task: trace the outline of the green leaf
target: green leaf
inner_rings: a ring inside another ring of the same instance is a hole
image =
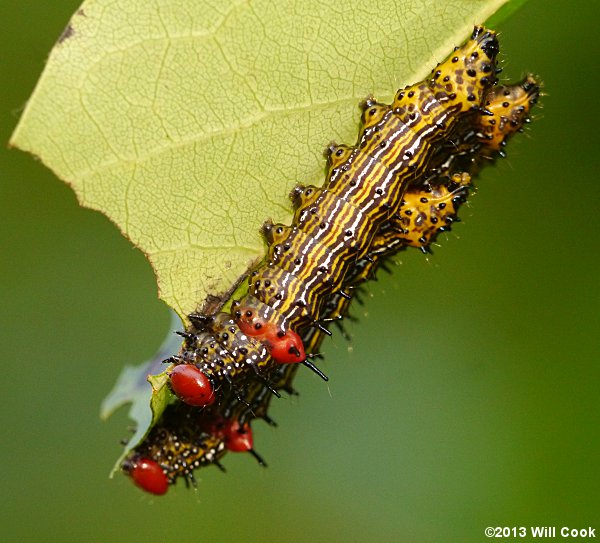
[[[141,442],[151,428],[159,419],[167,405],[176,398],[166,385],[168,378],[163,361],[177,351],[181,343],[181,339],[170,331],[155,356],[137,366],[128,365],[124,367],[113,389],[102,402],[100,416],[104,420],[111,416],[116,410],[125,405],[130,404],[129,418],[135,422],[136,430],[125,446],[124,450],[112,470],[111,476],[118,470],[121,462],[131,449]],[[181,328],[181,320],[173,313],[171,328]]]
[[[258,230],[266,218],[289,223],[292,212],[286,195],[296,183],[322,183],[324,162],[321,151],[330,140],[352,143],[356,140],[358,117],[357,103],[369,93],[387,101],[397,88],[419,80],[478,24],[484,21],[507,0],[382,0],[375,2],[322,0],[290,2],[173,0],[112,2],[89,0],[82,5],[53,49],[43,74],[10,143],[37,156],[75,191],[82,205],[102,211],[147,255],[156,272],[161,297],[182,316],[197,308],[207,296],[228,291],[251,264],[264,256],[264,244]]]

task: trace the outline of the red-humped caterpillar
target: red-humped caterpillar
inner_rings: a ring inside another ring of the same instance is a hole
[[[155,427],[145,441],[125,463],[125,469],[135,477],[135,469],[144,466],[152,470],[153,480],[163,478],[149,459],[160,464],[162,469],[166,469],[167,477],[155,488],[166,489],[165,481],[173,481],[179,476],[184,476],[186,481],[194,481],[193,471],[200,467],[213,464],[224,470],[219,460],[232,446],[225,429],[229,428],[232,420],[245,429],[243,436],[251,436],[250,419],[261,418],[273,424],[267,413],[269,403],[273,395],[271,388],[293,393],[291,382],[298,365],[279,365],[270,388],[256,381],[254,390],[250,390],[247,395],[253,403],[246,405],[235,398],[229,398],[229,409],[222,409],[209,406],[199,412],[192,406],[179,402],[168,408],[160,424]],[[392,240],[387,232],[373,244],[372,252],[354,267],[348,276],[345,286],[348,293],[330,295],[323,308],[324,321],[337,321],[346,315],[355,288],[372,277],[380,260],[412,245],[405,236],[413,240],[427,237],[426,245],[434,240],[440,230],[413,231],[409,224],[401,236]],[[458,175],[436,189],[436,196],[431,199],[431,193],[413,189],[408,191],[403,209],[415,217],[426,211],[421,199],[426,193],[438,209],[435,213],[441,224],[448,224],[446,219],[455,218],[458,207],[464,200],[455,198],[468,185],[470,178],[467,174]],[[310,327],[301,339],[309,352],[317,353],[325,334],[323,330]],[[263,460],[250,448],[243,449],[253,453],[263,465]],[[426,221],[431,222],[431,216]]]
[[[292,392],[291,382],[300,363],[327,379],[312,362],[325,335],[331,335],[327,325],[344,317],[358,286],[372,276],[385,259],[410,246],[426,251],[439,233],[449,228],[466,197],[474,174],[501,150],[507,139],[526,122],[530,107],[536,100],[540,88],[530,75],[523,83],[509,87],[495,87],[498,44],[495,32],[476,26],[470,40],[434,69],[428,79],[398,91],[391,105],[381,104],[370,98],[363,103],[362,125],[356,146],[332,145],[327,149],[328,165],[324,186],[299,186],[291,193],[296,209],[291,226],[265,223],[264,232],[268,247],[266,260],[248,274],[248,294],[232,302],[230,311],[190,314],[181,352],[170,359],[171,388],[181,401],[169,406],[160,421],[122,464],[124,469],[140,487],[160,495],[180,476],[193,483],[193,470],[206,465],[216,464],[227,451],[249,451],[265,464],[254,450],[250,423],[256,418],[268,419],[269,400],[281,390]]]

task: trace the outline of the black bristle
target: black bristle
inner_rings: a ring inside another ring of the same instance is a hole
[[[262,467],[267,467],[267,465],[263,458],[253,449],[249,449],[248,452],[257,460],[258,464]]]
[[[325,381],[327,382],[329,380],[327,376],[316,366],[306,359],[302,364],[308,368],[315,373]]]
[[[330,331],[325,327],[318,321],[313,321],[313,326],[320,330],[322,332],[329,336],[333,335],[332,334],[332,332]]]

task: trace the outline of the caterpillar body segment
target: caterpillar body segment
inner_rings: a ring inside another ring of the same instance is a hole
[[[455,174],[447,181],[438,185],[429,184],[420,188],[409,188],[405,193],[400,212],[381,229],[378,237],[372,248],[373,253],[388,253],[395,243],[403,247],[416,247],[422,249],[428,248],[436,239],[441,232],[449,231],[453,222],[457,219],[458,209],[466,200],[471,184],[471,176],[465,172]]]
[[[478,125],[480,129],[478,136],[481,146],[480,158],[494,159],[502,151],[508,141],[514,134],[523,130],[524,125],[530,122],[529,115],[532,107],[537,103],[540,92],[540,85],[530,73],[519,83],[512,85],[499,85],[490,90],[486,98],[485,108],[490,113],[480,117]]]
[[[541,85],[532,75],[528,75],[521,82],[511,85],[499,85],[492,88],[486,96],[485,106],[470,119],[460,123],[450,138],[437,147],[425,178],[434,181],[455,172],[465,171],[474,176],[481,168],[493,163],[497,158],[506,156],[505,149],[508,142],[516,133],[524,131],[526,125],[531,121],[530,114],[540,95]]]

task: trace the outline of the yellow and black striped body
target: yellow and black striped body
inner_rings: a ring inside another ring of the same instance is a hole
[[[429,79],[399,91],[391,105],[380,104],[368,99],[363,105],[363,123],[356,147],[331,145],[328,151],[328,172],[323,187],[300,187],[295,190],[294,197],[297,207],[292,225],[269,225],[267,261],[249,276],[249,296],[241,300],[232,317],[239,319],[245,311],[250,310],[263,319],[271,319],[284,331],[289,327],[299,330],[319,320],[324,297],[342,287],[348,270],[369,252],[373,241],[382,225],[399,212],[407,186],[421,179],[428,167],[436,143],[448,137],[464,117],[478,114],[485,100],[486,94],[495,82],[495,63],[498,46],[495,33],[478,27],[469,41],[435,69]],[[273,310],[268,316],[261,312],[265,306]],[[257,307],[256,300],[264,305]]]

